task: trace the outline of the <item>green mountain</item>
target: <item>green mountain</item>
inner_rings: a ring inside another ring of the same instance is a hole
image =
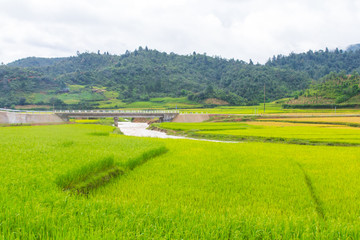
[[[45,67],[54,65],[65,59],[66,58],[45,58],[31,57],[27,57],[29,58],[20,59],[8,64],[8,66],[17,67]]]
[[[317,80],[323,77],[331,72],[339,72],[344,71],[347,73],[351,73],[354,71],[360,72],[360,51],[350,47],[353,51],[345,51],[337,49],[333,51],[329,51],[328,49],[316,51],[309,50],[308,52],[298,54],[292,53],[288,56],[279,55],[275,56],[266,63],[266,66],[282,68],[283,69],[289,69],[306,73],[309,78]]]
[[[355,51],[360,50],[360,44],[354,44],[349,46],[348,46],[346,50],[347,51]]]
[[[352,74],[347,74],[343,71],[339,73],[333,72],[325,76],[318,81],[313,83],[308,89],[304,90],[298,92],[297,96],[293,99],[289,101],[287,107],[299,107],[322,106],[328,106],[330,107],[334,105],[343,106],[343,107],[348,106],[360,105],[360,76],[356,71]]]
[[[0,107],[12,107],[19,105],[37,106],[63,108],[109,108],[132,107],[178,107],[185,108],[198,107],[214,103],[236,105],[252,105],[263,101],[263,90],[266,85],[266,101],[271,101],[282,98],[294,96],[301,99],[309,98],[309,93],[316,93],[319,98],[333,100],[323,100],[323,105],[329,102],[346,103],[356,92],[349,93],[350,89],[343,89],[342,85],[333,85],[333,89],[341,89],[335,93],[324,92],[321,86],[328,86],[329,78],[341,78],[345,81],[348,74],[355,76],[360,70],[360,51],[352,47],[347,51],[339,50],[329,51],[328,49],[284,56],[280,55],[271,59],[264,65],[249,63],[242,61],[209,56],[195,53],[188,55],[169,54],[141,47],[133,52],[126,51],[124,55],[112,55],[108,53],[79,53],[75,56],[62,58],[41,58],[31,57],[18,60],[9,64],[0,66]]]
[[[136,50],[119,56],[115,55],[95,53],[83,53],[73,57],[48,59],[44,58],[30,58],[22,59],[0,67],[0,106],[10,107],[16,105],[48,105],[65,108],[93,108],[120,107],[133,102],[149,102],[149,107],[160,98],[177,98],[181,101],[191,105],[201,103],[210,98],[216,98],[233,105],[241,105],[254,104],[263,101],[263,88],[266,84],[266,97],[268,101],[290,96],[294,91],[307,88],[310,83],[310,77],[304,72],[294,69],[289,69],[257,64],[248,64],[242,61],[224,59],[217,57],[210,57],[205,54],[193,54],[185,56],[172,53],[169,54],[141,47]]]

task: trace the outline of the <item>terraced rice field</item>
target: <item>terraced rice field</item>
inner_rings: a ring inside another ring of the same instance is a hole
[[[114,127],[97,125],[73,125],[9,127],[0,128],[0,180],[0,239],[225,239],[360,239],[360,192],[358,188],[360,181],[359,147],[313,146],[257,142],[221,143],[176,139],[156,139],[129,137],[112,133]],[[258,126],[241,123],[225,124],[204,123],[197,125],[173,125],[175,129],[209,132],[272,131]]]

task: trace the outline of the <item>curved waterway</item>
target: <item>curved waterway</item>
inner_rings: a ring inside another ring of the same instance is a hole
[[[149,125],[147,123],[143,123],[123,122],[119,122],[118,124],[119,128],[123,134],[128,136],[147,137],[163,138],[182,139],[187,139],[204,141],[219,142],[233,143],[237,143],[239,142],[229,141],[220,141],[216,140],[200,139],[190,138],[178,136],[169,135],[163,132],[161,132],[153,130],[149,130],[147,129]]]
[[[183,137],[168,135],[166,133],[152,130],[148,130],[147,127],[150,126],[146,123],[141,123],[123,122],[119,122],[118,125],[120,129],[124,134],[124,135],[142,137],[148,137],[167,138],[172,138],[183,139],[186,137]]]

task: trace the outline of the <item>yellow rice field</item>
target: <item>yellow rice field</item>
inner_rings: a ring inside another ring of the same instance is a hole
[[[260,126],[275,126],[279,127],[296,126],[313,126],[313,124],[307,123],[300,123],[286,122],[268,121],[260,121],[262,122],[256,121],[252,122],[251,120],[251,122],[247,122],[245,123],[249,125]],[[335,127],[334,125],[326,124],[319,124],[318,127]]]
[[[263,119],[261,120],[272,121],[284,121],[303,122],[323,122],[328,123],[326,122],[341,123],[359,123],[360,125],[360,117],[309,117],[307,118],[281,118],[267,119]]]

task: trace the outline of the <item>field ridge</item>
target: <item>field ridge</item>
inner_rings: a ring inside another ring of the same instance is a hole
[[[162,146],[160,147],[151,149],[143,153],[139,156],[134,158],[129,159],[128,161],[122,164],[120,163],[116,163],[113,156],[104,158],[94,163],[82,166],[82,167],[68,172],[64,174],[57,177],[55,181],[58,186],[64,191],[70,191],[75,192],[79,194],[88,194],[92,190],[104,185],[111,181],[112,179],[125,174],[126,173],[143,164],[149,160],[156,157],[166,153],[168,150],[166,147]]]
[[[316,206],[315,208],[317,213],[320,218],[325,219],[323,204],[319,197],[317,195],[313,185],[312,181],[310,177],[306,172],[302,165],[300,163],[296,162],[297,166],[298,165],[304,176],[305,182],[309,190],[311,197],[313,200]]]

